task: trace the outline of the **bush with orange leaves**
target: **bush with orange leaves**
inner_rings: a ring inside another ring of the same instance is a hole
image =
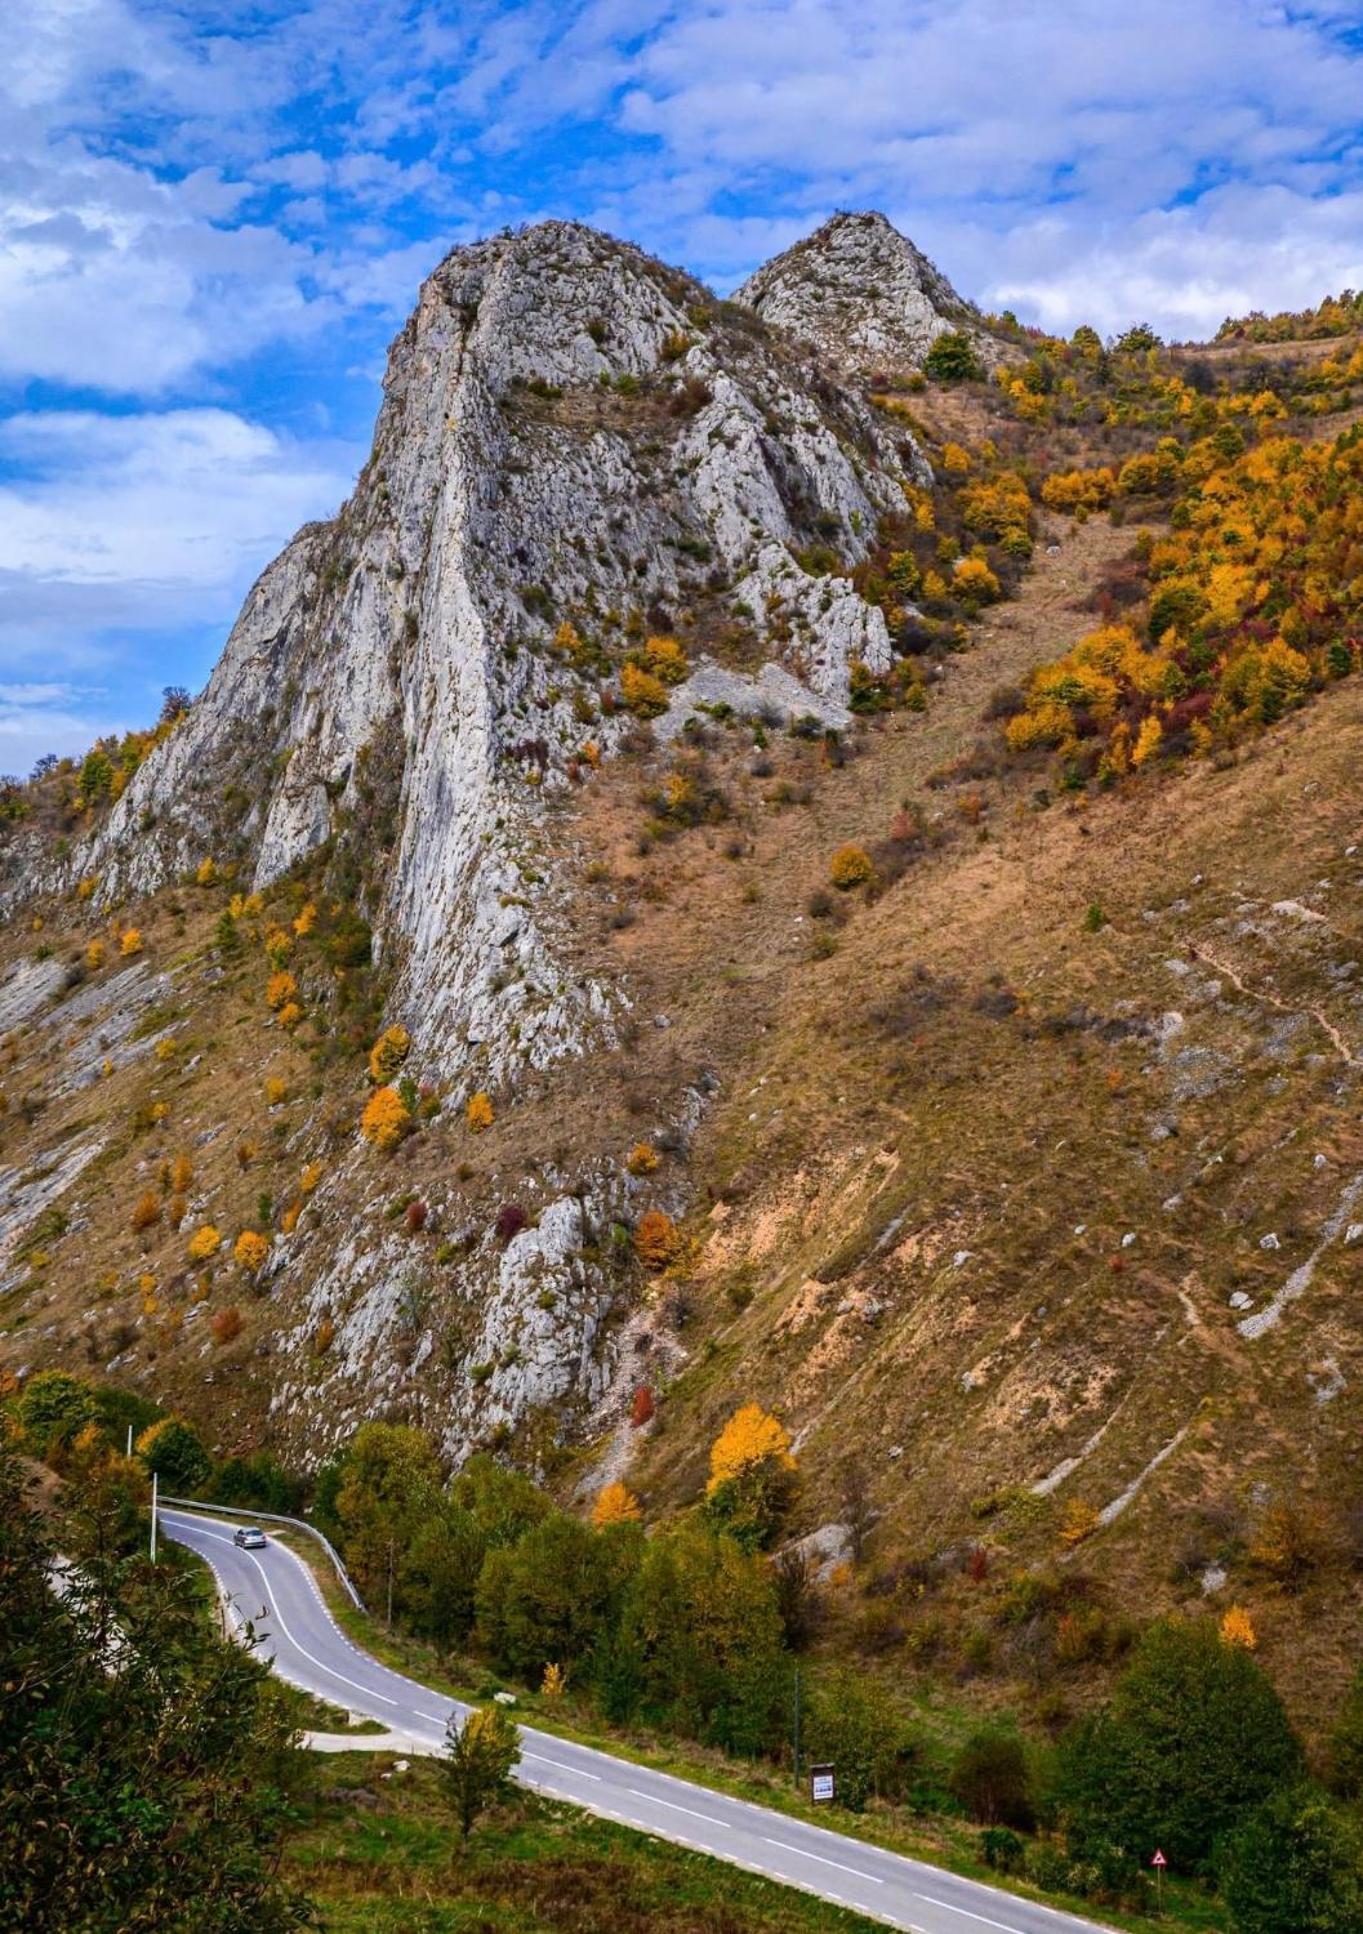
[[[186,1248],[187,1259],[192,1263],[199,1263],[208,1260],[216,1255],[222,1244],[222,1236],[220,1230],[212,1224],[203,1224],[191,1237]]]
[[[626,1167],[629,1173],[636,1177],[643,1177],[654,1173],[660,1165],[660,1157],[651,1143],[641,1142],[632,1147],[626,1158]]]
[[[1220,1623],[1220,1635],[1224,1642],[1251,1651],[1257,1648],[1257,1636],[1253,1622],[1248,1612],[1238,1605],[1232,1605],[1226,1612]]]
[[[710,1521],[752,1551],[770,1544],[790,1511],[797,1485],[796,1464],[785,1427],[757,1403],[750,1403],[733,1412],[711,1447],[705,1511]]]
[[[269,1007],[277,1012],[291,1002],[297,991],[297,984],[293,975],[286,970],[280,970],[271,974],[267,982],[266,991],[266,1000]]]
[[[239,1309],[235,1306],[230,1306],[212,1315],[209,1326],[213,1341],[220,1347],[229,1344],[240,1335],[244,1327],[244,1320]]]
[[[847,843],[837,849],[833,855],[829,867],[829,876],[832,884],[840,891],[848,891],[871,880],[874,875],[874,866],[865,849],[853,843]]]
[[[598,1528],[618,1523],[639,1521],[642,1515],[639,1501],[623,1482],[616,1481],[606,1485],[598,1494],[593,1507],[592,1518],[593,1524]]]
[[[252,1275],[256,1274],[264,1264],[269,1254],[269,1240],[254,1230],[246,1230],[239,1235],[234,1245],[233,1256],[238,1266],[245,1272]]]
[[[404,1026],[394,1025],[384,1030],[373,1044],[368,1057],[369,1078],[376,1084],[390,1083],[407,1058],[410,1050],[410,1035]]]
[[[365,1106],[360,1123],[360,1131],[364,1139],[384,1153],[396,1149],[411,1129],[412,1117],[397,1089],[388,1084],[376,1089]]]
[[[139,929],[129,928],[120,935],[119,949],[120,955],[125,958],[131,958],[140,954],[143,949],[143,938]]]
[[[154,1191],[148,1190],[141,1195],[134,1206],[131,1217],[131,1226],[134,1233],[144,1232],[160,1220],[162,1209],[160,1198]]]
[[[653,1209],[643,1213],[634,1231],[633,1243],[637,1255],[647,1269],[657,1272],[664,1269],[679,1255],[682,1245],[682,1237],[671,1217],[661,1210]]]
[[[649,1422],[655,1414],[656,1405],[650,1388],[646,1385],[640,1385],[635,1391],[631,1407],[630,1423],[633,1428],[640,1428]]]
[[[169,1185],[172,1192],[178,1195],[186,1194],[194,1181],[194,1170],[190,1158],[183,1154],[179,1154],[171,1162],[169,1177]]]
[[[1288,1590],[1299,1589],[1312,1572],[1319,1568],[1328,1554],[1328,1537],[1323,1517],[1317,1506],[1305,1499],[1284,1498],[1269,1507],[1250,1543],[1249,1557],[1252,1564]]]
[[[491,1126],[495,1117],[495,1113],[491,1097],[484,1091],[478,1091],[469,1097],[465,1111],[466,1126],[473,1132],[479,1133]]]
[[[626,708],[640,718],[651,719],[666,711],[670,702],[667,688],[661,679],[639,665],[627,663],[621,668],[620,681],[622,700]]]
[[[299,1024],[303,1018],[303,1009],[297,1001],[289,1001],[278,1012],[278,1023],[287,1030],[291,1030]]]

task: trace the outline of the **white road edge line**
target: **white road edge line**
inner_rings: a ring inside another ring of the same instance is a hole
[[[274,1598],[272,1617],[276,1619],[285,1638],[306,1660],[325,1675],[401,1711],[400,1702],[354,1680],[312,1655],[292,1634],[278,1604],[277,1597],[271,1592],[269,1579],[262,1564],[248,1551],[243,1551],[242,1556],[250,1560],[260,1574],[265,1590],[265,1599],[268,1606]],[[208,1536],[235,1547],[233,1540],[218,1533],[204,1532]]]

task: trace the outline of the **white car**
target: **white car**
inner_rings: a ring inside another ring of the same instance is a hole
[[[237,1547],[245,1549],[260,1549],[268,1545],[264,1532],[257,1527],[239,1527],[234,1533],[233,1542]]]

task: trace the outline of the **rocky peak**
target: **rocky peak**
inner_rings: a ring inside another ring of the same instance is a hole
[[[736,300],[750,306],[766,321],[812,343],[837,366],[859,374],[919,367],[935,339],[947,330],[961,330],[970,335],[987,365],[1000,361],[1003,347],[984,327],[977,311],[956,292],[931,261],[878,211],[840,212],[812,234],[758,269],[736,292]]]
[[[102,899],[150,890],[212,855],[262,885],[300,868],[323,866],[326,891],[344,877],[394,974],[394,1007],[443,1077],[476,1085],[583,1050],[630,997],[573,971],[570,900],[548,855],[550,822],[632,726],[616,681],[627,653],[650,632],[674,632],[695,668],[733,648],[746,673],[767,654],[814,712],[845,702],[853,662],[884,671],[892,650],[883,618],[825,558],[856,563],[907,478],[929,474],[911,439],[886,434],[855,394],[834,384],[789,341],[640,250],[573,223],[549,222],[456,249],[429,277],[389,359],[373,450],[352,496],[332,522],[304,528],[253,587],[205,692],[170,739],[142,767],[99,836],[71,859],[70,878],[98,874]]]

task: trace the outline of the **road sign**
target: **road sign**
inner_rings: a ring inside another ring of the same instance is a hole
[[[810,1768],[811,1800],[815,1803],[831,1803],[835,1797],[835,1770],[832,1764],[820,1764]]]
[[[1168,1863],[1166,1857],[1161,1850],[1156,1850],[1153,1856],[1151,1863],[1152,1867],[1158,1870],[1166,1868]]]

